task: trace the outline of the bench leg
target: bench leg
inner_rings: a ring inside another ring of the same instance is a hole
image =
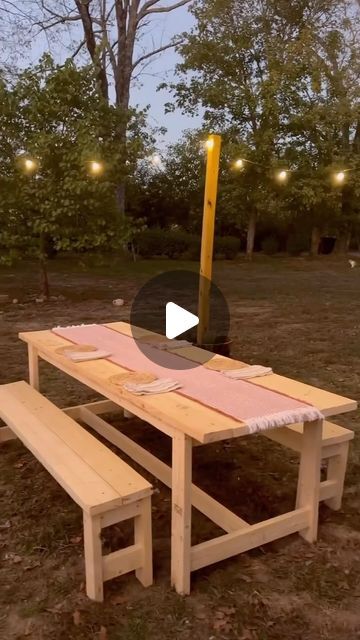
[[[339,448],[339,454],[328,459],[327,478],[329,480],[335,480],[337,483],[337,492],[335,496],[325,501],[325,504],[330,508],[334,510],[338,510],[341,508],[344,485],[348,457],[349,443],[345,441]]]
[[[305,507],[309,509],[309,526],[304,530],[299,532],[302,537],[309,542],[314,542],[317,537],[319,502],[320,480],[321,449],[322,437],[322,419],[314,422],[305,422],[304,427],[303,438],[300,462],[298,490],[297,495],[296,508],[301,508]]]
[[[142,499],[140,508],[141,512],[134,520],[134,529],[135,545],[140,544],[143,551],[143,562],[142,567],[136,570],[136,576],[144,587],[152,586],[153,582],[152,546],[152,522],[151,495],[148,498]]]
[[[39,362],[38,353],[34,346],[28,343],[28,356],[29,378],[29,383],[34,389],[39,390]]]
[[[99,602],[103,601],[103,565],[102,554],[101,531],[101,518],[98,516],[91,517],[88,513],[84,513],[84,538],[85,560],[86,582],[86,592],[89,598]]]

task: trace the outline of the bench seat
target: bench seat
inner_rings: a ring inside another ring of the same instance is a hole
[[[324,500],[330,508],[337,510],[341,508],[342,498],[348,457],[349,443],[354,437],[354,432],[337,424],[324,420],[323,425],[321,458],[328,461],[327,466],[327,476],[325,481],[321,482],[320,487],[320,500]],[[303,424],[295,424],[286,427],[265,431],[261,434],[268,438],[301,454],[302,446]],[[299,484],[301,479],[299,475]]]
[[[146,585],[152,583],[151,502],[152,487],[144,478],[71,418],[24,381],[0,386],[0,416],[7,426],[0,429],[0,442],[10,439],[12,434],[22,442],[81,508],[84,514],[84,540],[88,595],[94,599],[103,600],[103,581],[135,569],[140,580]],[[102,557],[100,534],[103,527],[134,517],[135,531],[135,546]]]

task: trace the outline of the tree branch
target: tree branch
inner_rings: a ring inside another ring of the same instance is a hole
[[[143,18],[148,15],[156,13],[167,13],[172,11],[191,2],[191,0],[180,0],[172,5],[165,7],[164,6],[160,7],[154,7],[160,0],[148,0],[143,6],[138,15],[138,22]]]
[[[175,47],[183,42],[183,40],[178,40],[173,42],[172,42],[162,46],[156,49],[141,56],[133,63],[132,68],[133,70],[140,64],[151,57],[160,53],[168,49]]]

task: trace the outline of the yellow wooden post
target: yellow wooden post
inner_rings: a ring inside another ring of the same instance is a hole
[[[202,235],[200,265],[200,278],[198,311],[199,321],[197,332],[197,344],[202,345],[209,325],[209,305],[210,287],[212,275],[212,269],[214,238],[216,205],[218,185],[221,139],[220,135],[211,135],[206,143],[207,153],[206,176],[204,200]]]

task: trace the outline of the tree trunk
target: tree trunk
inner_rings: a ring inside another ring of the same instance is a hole
[[[40,277],[41,295],[47,299],[48,299],[50,294],[50,290],[47,269],[47,262],[45,257],[41,257],[40,260]]]
[[[336,240],[334,252],[339,255],[348,253],[351,239],[351,234],[350,230],[346,230],[346,231],[339,233]]]
[[[311,247],[310,252],[311,256],[316,257],[319,253],[319,249],[321,238],[321,232],[319,228],[315,226],[312,228],[311,239]]]
[[[256,228],[257,215],[255,211],[251,212],[248,224],[247,235],[246,256],[248,260],[252,260],[254,247]]]

